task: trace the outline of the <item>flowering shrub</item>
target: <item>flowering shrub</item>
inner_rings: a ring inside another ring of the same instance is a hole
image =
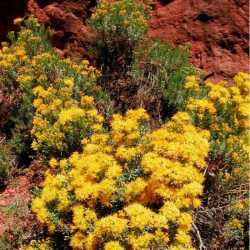
[[[40,149],[47,153],[50,150],[54,151],[67,149],[63,146],[63,139],[57,138],[61,132],[58,124],[52,127],[58,118],[60,111],[65,108],[68,112],[77,112],[76,99],[79,103],[82,94],[90,94],[94,96],[98,99],[105,98],[105,94],[96,85],[96,81],[99,76],[99,72],[88,63],[87,59],[78,65],[67,59],[61,59],[52,48],[48,42],[49,35],[42,25],[38,24],[37,20],[31,17],[25,21],[16,39],[14,32],[9,34],[12,45],[5,45],[0,52],[0,62],[2,75],[0,73],[0,87],[7,89],[5,92],[10,92],[14,89],[20,89],[20,95],[16,107],[14,108],[10,118],[6,125],[8,129],[13,127],[12,134],[11,143],[18,153],[26,152],[30,152],[29,147],[31,143],[30,131],[32,127],[32,122],[35,111],[35,116],[32,133],[38,141],[33,143],[33,149],[37,150]],[[74,128],[67,123],[67,129],[65,128],[65,134],[68,133],[68,137],[75,137],[78,124],[74,129],[75,132],[69,132]],[[68,141],[68,148],[74,144],[74,138],[70,138],[71,142]],[[74,119],[80,119],[80,115],[73,114]],[[52,150],[51,146],[52,141],[55,148]],[[83,128],[83,123],[80,128]]]
[[[33,127],[31,132],[34,137],[32,148],[40,151],[47,155],[69,153],[78,148],[80,139],[91,135],[93,129],[98,127],[98,123],[102,123],[102,118],[98,116],[93,104],[93,98],[88,96],[80,96],[86,93],[93,93],[93,88],[99,72],[89,65],[85,59],[81,64],[77,65],[68,60],[59,59],[58,56],[45,53],[34,57],[32,63],[36,72],[36,79],[39,79],[39,85],[32,89],[36,99],[32,102],[36,110],[33,121]]]
[[[223,226],[223,235],[226,239],[226,242],[223,244],[229,244],[234,241],[236,242],[236,246],[238,247],[242,246],[243,243],[244,245],[244,241],[247,237],[248,231],[248,227],[247,220],[248,222],[249,204],[249,199],[247,196],[247,188],[246,186],[242,188],[245,188],[244,192],[245,192],[244,196],[240,197],[242,199],[239,199],[239,195],[234,194],[231,201],[230,206],[226,207],[225,216],[228,218]],[[241,190],[240,195],[243,193]]]
[[[188,76],[185,87],[193,97],[188,100],[186,108],[193,118],[196,126],[209,130],[211,134],[210,145],[210,161],[213,161],[218,165],[215,179],[213,181],[212,189],[207,191],[209,197],[210,203],[215,203],[225,207],[224,212],[225,219],[223,233],[227,239],[223,242],[236,240],[236,242],[242,242],[244,238],[244,226],[247,222],[248,206],[248,201],[249,159],[250,148],[249,143],[249,130],[250,100],[249,96],[250,90],[250,82],[248,74],[240,72],[234,78],[234,82],[231,86],[227,86],[227,83],[223,81],[216,84],[208,82],[202,87],[199,86],[197,78]],[[222,162],[222,165],[215,162]],[[213,199],[214,192],[216,195]]]
[[[17,38],[14,32],[9,32],[9,38],[12,44],[4,43],[0,53],[0,66],[1,70],[0,79],[0,88],[6,96],[10,96],[14,101],[15,99],[14,105],[8,117],[2,117],[6,120],[5,124],[6,130],[10,130],[11,136],[10,142],[15,150],[20,155],[30,153],[29,146],[31,139],[28,133],[32,126],[33,109],[32,102],[33,97],[32,90],[35,83],[34,76],[34,70],[31,63],[33,56],[46,51],[49,53],[53,53],[52,49],[47,42],[48,34],[44,27],[38,24],[34,18],[30,18],[24,22],[24,26],[22,26]]]
[[[20,33],[20,37],[17,41],[13,41],[13,45],[9,46],[8,43],[4,43],[2,48],[0,52],[0,66],[1,70],[0,79],[0,88],[6,97],[9,96],[13,101],[13,107],[9,111],[8,117],[1,117],[1,120],[4,119],[5,127],[12,128],[13,142],[18,140],[19,144],[14,142],[13,145],[17,152],[20,153],[26,149],[24,143],[26,141],[22,134],[25,129],[30,126],[29,120],[32,113],[32,103],[30,103],[29,93],[31,88],[30,84],[32,84],[32,78],[28,77],[27,76],[25,80],[24,74],[26,77],[30,70],[30,67],[28,63],[29,60],[25,49],[23,40],[25,36],[23,29]],[[18,92],[25,89],[25,94],[21,96]],[[5,109],[4,108],[5,103],[1,104],[1,109]],[[19,106],[21,108],[17,111],[16,107]],[[18,80],[21,80],[22,83],[19,84]],[[26,85],[22,84],[26,81]],[[17,90],[20,88],[20,91]]]
[[[213,157],[224,156],[226,160],[232,160],[236,161],[241,159],[237,153],[237,151],[242,147],[235,142],[247,143],[243,139],[249,135],[247,133],[249,129],[250,102],[249,95],[250,87],[249,76],[244,73],[238,73],[235,77],[233,86],[226,86],[226,82],[222,82],[215,84],[208,82],[204,88],[200,88],[195,77],[187,79],[185,86],[188,90],[196,92],[197,98],[190,98],[187,104],[187,109],[192,115],[197,126],[207,129],[211,131],[211,153]],[[243,140],[239,141],[239,136]]]
[[[140,40],[142,36],[146,33],[147,29],[146,17],[147,15],[145,7],[142,3],[138,1],[124,0],[112,1],[102,0],[98,2],[98,3],[88,23],[104,38],[106,42],[111,42],[113,38],[111,37],[119,38],[119,36],[128,38],[131,42]]]
[[[200,84],[199,73],[188,61],[188,51],[184,48],[173,48],[160,41],[149,42],[146,37],[148,9],[143,1],[121,0],[115,1],[101,0],[97,5],[89,23],[97,33],[96,45],[97,65],[102,67],[104,78],[110,73],[115,80],[138,81],[138,85],[149,86],[149,93],[154,93],[167,107],[166,116],[170,120],[157,129],[151,129],[149,116],[144,109],[128,110],[124,115],[114,114],[109,121],[97,109],[98,101],[107,97],[97,85],[100,73],[85,60],[78,64],[58,56],[47,41],[49,34],[33,17],[26,20],[17,36],[11,32],[9,36],[12,44],[3,43],[3,47],[0,52],[0,84],[1,92],[15,95],[10,102],[10,117],[6,123],[0,120],[0,124],[9,129],[12,144],[18,153],[26,151],[29,146],[49,161],[42,189],[32,203],[32,209],[41,223],[45,226],[44,237],[30,242],[28,250],[60,249],[113,250],[131,249],[138,250],[148,249],[163,250],[193,249],[189,230],[199,227],[199,207],[209,214],[209,210],[223,209],[222,230],[221,235],[229,242],[236,241],[238,249],[246,234],[248,199],[249,134],[250,96],[250,83],[248,74],[240,73],[235,76],[233,85],[229,86],[226,82]],[[0,181],[8,175],[10,154],[8,147],[0,142]],[[202,202],[203,181],[211,172],[211,163],[216,165],[212,185],[205,185],[205,195]],[[1,102],[0,111],[6,109]],[[15,23],[23,23],[19,18]],[[193,224],[194,212],[196,216]]]
[[[0,51],[0,115],[1,113],[0,122],[0,127],[1,129],[5,127],[11,115],[19,100],[19,94],[20,94],[15,83],[14,85],[10,70],[14,68],[16,67],[12,65],[12,67],[8,67],[10,64],[10,60],[14,65],[15,64],[19,61],[14,59],[15,63],[14,64],[13,62],[13,56],[11,60],[11,57],[10,51],[8,51],[8,43],[4,42],[2,42],[2,48]]]
[[[97,5],[89,21],[89,24],[97,34],[96,44],[93,49],[97,59],[97,63],[102,67],[104,72],[109,71],[109,72],[115,69],[122,72],[129,64],[131,57],[133,48],[140,42],[145,35],[148,27],[147,24],[148,7],[142,1],[124,0],[112,1],[106,0],[102,0],[98,1]],[[121,58],[123,58],[123,63],[121,63]]]
[[[202,193],[202,185],[203,177],[201,172],[205,165],[205,159],[209,150],[208,140],[209,136],[207,132],[194,127],[187,113],[178,113],[160,129],[150,132],[147,124],[149,119],[148,114],[142,109],[128,111],[125,116],[114,115],[111,125],[111,132],[106,132],[102,129],[98,130],[88,139],[82,139],[83,149],[82,153],[75,152],[68,158],[58,159],[52,158],[50,162],[50,169],[47,173],[43,189],[39,197],[33,199],[32,208],[41,222],[48,226],[51,236],[55,233],[61,233],[70,240],[70,246],[74,249],[160,249],[168,247],[172,249],[193,249],[189,233],[192,221],[191,211],[200,205],[199,197]]]

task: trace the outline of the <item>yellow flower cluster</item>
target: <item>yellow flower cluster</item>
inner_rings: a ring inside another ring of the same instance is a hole
[[[29,83],[33,78],[32,77],[32,73],[29,60],[27,50],[26,52],[25,44],[21,43],[22,42],[17,43],[12,46],[5,42],[2,43],[2,48],[0,51],[0,66],[2,73],[0,77],[1,81],[0,80],[1,87],[5,87],[4,86],[5,83],[9,88],[10,82],[7,82],[12,80],[12,81],[16,80],[20,85],[23,90],[25,88],[25,84]]]
[[[248,198],[244,198],[246,199],[232,201],[232,202],[231,206],[226,209],[229,211],[227,211],[230,216],[230,218],[227,222],[225,226],[225,233],[231,234],[237,232],[242,235],[244,234],[244,224],[245,222],[244,217],[246,218],[248,217],[249,203],[249,196]]]
[[[82,140],[83,149],[82,153],[75,152],[69,158],[61,159],[51,158],[50,163],[51,169],[47,173],[41,195],[33,200],[32,208],[41,222],[47,225],[51,234],[66,227],[70,227],[72,233],[70,244],[73,249],[118,249],[132,249],[136,250],[147,249],[193,249],[189,232],[192,222],[191,210],[200,206],[199,197],[202,193],[202,187],[203,177],[201,171],[204,167],[209,148],[209,132],[195,128],[192,124],[191,119],[187,113],[178,113],[160,129],[150,132],[148,124],[149,118],[146,112],[142,109],[130,110],[123,116],[114,114],[111,124],[111,132],[101,129],[94,132],[91,137]],[[90,97],[84,97],[83,103],[91,103]],[[72,212],[72,220],[66,215]],[[176,230],[171,229],[174,223]]]
[[[79,82],[86,84],[85,88],[89,87],[96,79],[99,73],[84,60],[81,64],[77,65],[67,60],[58,59],[57,55],[42,53],[32,59],[32,64],[36,73],[36,78],[41,83],[32,89],[36,99],[32,102],[36,110],[33,121],[32,135],[34,136],[34,140],[32,146],[34,150],[40,150],[47,154],[51,152],[64,152],[78,145],[81,139],[90,136],[93,130],[98,130],[98,125],[102,124],[103,118],[97,114],[94,104],[93,98],[88,96],[83,95],[80,100],[81,93],[76,92]],[[72,77],[68,77],[66,73],[61,73],[51,72],[53,65],[59,69],[58,62],[62,70],[71,71]],[[50,79],[52,74],[58,74],[54,79]],[[46,65],[50,65],[50,72],[46,70]]]
[[[231,127],[235,129],[244,129],[249,127],[248,118],[250,114],[249,105],[250,100],[249,99],[250,86],[249,75],[245,73],[240,72],[235,76],[233,85],[227,87],[224,81],[214,84],[209,82],[205,84],[208,89],[208,97],[201,100],[207,100],[206,111],[211,115],[213,115],[211,122],[216,123],[215,117],[223,114],[230,111],[231,116],[227,120],[231,119],[232,124]],[[188,107],[189,110],[198,112],[199,106],[199,103],[196,108],[197,100],[191,100]],[[204,109],[202,113],[205,113]]]
[[[239,200],[232,201],[230,205],[227,209],[227,216],[229,217],[225,224],[223,229],[223,233],[224,237],[227,237],[231,239],[236,239],[240,240],[244,238],[244,234],[246,233],[244,227],[246,226],[246,222],[248,218],[249,214],[249,197]]]
[[[10,70],[10,68],[16,65],[16,67],[19,66],[21,66],[21,63],[27,59],[26,53],[23,47],[19,47],[11,48],[7,46],[9,45],[4,43],[2,48],[0,51],[0,66],[2,70]]]
[[[113,1],[105,0],[100,0],[91,17],[89,22],[92,27],[98,32],[104,33],[106,36],[114,36],[119,34],[123,37],[124,35],[128,35],[130,39],[139,40],[142,35],[146,32],[147,28],[147,18],[146,20],[147,5],[142,2],[144,1],[120,0]]]
[[[249,129],[250,103],[250,83],[248,74],[240,72],[235,76],[233,85],[227,87],[224,81],[215,84],[208,82],[205,86],[207,90],[205,97],[197,98],[190,98],[187,104],[187,111],[193,115],[195,122],[195,124],[210,131],[212,136],[213,142],[212,144],[221,144],[225,143],[227,148],[225,149],[218,149],[216,146],[215,151],[219,154],[225,153],[222,151],[229,151],[234,152],[231,150],[236,140],[239,141],[239,138],[246,134]],[[186,85],[190,86],[190,79],[187,79]],[[195,83],[191,86],[197,90],[197,84]]]
[[[191,76],[187,76],[185,80],[186,80],[184,86],[185,89],[192,90],[198,90],[199,88],[199,84],[197,79],[196,76],[192,75]]]
[[[43,52],[47,50],[48,43],[46,40],[42,41],[41,37],[44,36],[46,38],[47,33],[43,27],[39,24],[35,18],[31,17],[24,21],[23,18],[17,18],[14,20],[14,24],[19,25],[23,22],[26,23],[21,28],[20,32],[18,33],[18,37],[15,37],[14,33],[10,32],[9,36],[12,43],[13,44],[9,45],[5,42],[2,43],[2,47],[0,55],[5,57],[2,62],[4,66],[4,59],[6,64],[6,65],[15,61],[14,57],[23,63],[30,63],[30,59],[35,55]],[[19,65],[22,66],[24,65]]]
[[[38,24],[34,18],[30,18],[24,21],[26,25],[21,27],[17,35],[12,32],[9,33],[10,44],[3,42],[0,52],[0,66],[1,70],[0,79],[0,87],[7,101],[1,108],[0,112],[4,111],[9,115],[6,117],[1,117],[0,120],[5,119],[5,124],[10,118],[14,123],[14,127],[11,131],[10,143],[12,144],[14,150],[19,154],[29,150],[29,143],[31,140],[29,132],[32,126],[33,109],[32,104],[33,95],[32,90],[36,83],[34,69],[31,62],[32,57],[47,50],[48,48],[48,42],[45,40],[46,36],[45,30],[40,26]],[[21,19],[17,19],[14,23],[20,24]],[[5,108],[10,112],[1,109]],[[44,40],[41,39],[42,36]]]

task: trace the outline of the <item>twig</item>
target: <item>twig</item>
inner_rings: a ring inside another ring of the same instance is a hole
[[[208,169],[208,165],[207,164],[206,168],[203,173],[203,176],[205,176]]]
[[[196,234],[196,236],[199,242],[199,250],[206,250],[207,249],[202,240],[199,229],[198,228],[193,221],[192,226]]]

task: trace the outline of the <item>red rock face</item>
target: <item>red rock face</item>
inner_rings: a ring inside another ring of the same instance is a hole
[[[249,19],[248,8],[249,10],[249,0],[164,0],[154,0],[154,9],[149,23],[150,27],[149,34],[153,38],[157,37],[168,41],[174,45],[187,44],[191,44],[191,61],[198,67],[204,70],[208,78],[219,79],[232,77],[237,71],[248,71],[249,33],[248,25]],[[93,34],[86,26],[86,20],[90,15],[92,7],[96,4],[96,0],[27,0],[27,5],[25,0],[9,0],[7,1],[0,1],[0,41],[6,37],[6,32],[14,28],[12,24],[12,19],[23,14],[25,8],[27,14],[32,14],[48,27],[54,32],[53,40],[52,42],[62,56],[72,56],[76,58],[88,57],[86,47],[89,41],[93,38]]]
[[[155,3],[155,9],[150,22],[150,30],[149,35],[152,37],[159,37],[175,45],[184,44],[190,44],[192,47],[191,51],[192,55],[192,62],[198,67],[205,70],[207,76],[216,79],[233,77],[237,71],[248,71],[249,61],[248,53],[249,51],[249,31],[248,27],[249,17],[248,13],[249,7],[249,0],[173,0],[171,1],[159,1]]]
[[[59,53],[63,56],[72,56],[75,58],[89,57],[85,49],[87,42],[92,39],[93,35],[90,30],[86,27],[85,20],[89,17],[90,13],[90,9],[95,5],[95,1],[87,0],[81,0],[77,1],[69,0],[62,1],[58,0],[58,1],[49,0],[45,1],[40,0],[29,0],[27,6],[27,13],[31,14],[38,18],[38,20],[46,26],[50,28],[53,33],[53,44],[57,49]]]

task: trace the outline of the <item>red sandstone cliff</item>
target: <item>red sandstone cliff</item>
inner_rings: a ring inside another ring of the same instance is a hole
[[[175,44],[191,43],[192,47],[192,62],[197,66],[202,69],[215,78],[220,77],[230,77],[240,70],[248,71],[249,33],[248,23],[249,21],[249,0],[175,0],[173,1],[161,1],[157,2],[155,10],[150,21],[150,36],[155,37],[159,37]]]

